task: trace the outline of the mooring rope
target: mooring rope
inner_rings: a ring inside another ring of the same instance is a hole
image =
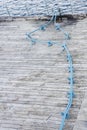
[[[68,103],[66,107],[64,112],[61,112],[62,119],[61,122],[60,126],[58,130],[63,130],[65,124],[65,120],[68,119],[69,119],[70,116],[69,115],[70,108],[72,107],[73,99],[75,96],[74,91],[74,87],[73,89],[74,85],[74,72],[73,63],[73,59],[71,54],[68,48],[67,41],[71,39],[70,35],[68,34],[70,33],[65,32],[65,30],[61,27],[59,23],[58,24],[56,20],[56,16],[54,13],[54,15],[51,19],[50,21],[45,24],[40,26],[40,27],[33,31],[26,34],[27,38],[27,39],[31,41],[32,45],[38,42],[43,43],[49,44],[48,45],[48,47],[53,46],[51,45],[57,44],[61,46],[66,53],[66,58],[69,65],[68,67],[69,77],[68,77],[70,88],[67,94],[68,98]],[[45,31],[49,24],[50,25],[52,23],[53,21],[56,30],[58,31],[58,30],[62,31],[65,37],[65,41],[64,43],[60,43],[53,41],[43,41],[33,38],[32,34],[33,34],[38,31],[40,30]]]

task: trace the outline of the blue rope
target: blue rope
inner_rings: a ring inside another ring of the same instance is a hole
[[[60,26],[61,25],[56,22],[56,16],[54,15],[49,22],[48,22],[43,25],[42,25],[33,31],[28,33],[26,33],[27,39],[30,40],[31,40],[32,44],[32,45],[36,43],[37,42],[43,43],[43,41],[33,38],[32,34],[33,34],[38,31],[43,30],[41,31],[45,31],[48,26],[53,22],[54,22],[55,29],[58,30],[62,31],[65,36],[65,40],[70,40],[70,36],[66,31],[65,33],[64,29]],[[48,43],[48,46],[52,46],[54,44],[52,43],[57,44],[58,44],[58,43],[54,41],[55,42],[49,41],[45,43]]]
[[[67,92],[68,99],[68,103],[64,112],[61,112],[62,119],[61,122],[59,130],[63,130],[65,124],[65,120],[68,119],[69,119],[70,115],[69,117],[69,111],[72,105],[73,99],[75,96],[73,86],[74,88],[74,76],[73,61],[72,56],[68,48],[67,44],[67,40],[70,40],[70,37],[68,33],[64,31],[62,27],[56,22],[56,15],[54,15],[51,19],[50,21],[45,24],[40,26],[40,27],[35,30],[31,32],[26,34],[28,40],[30,40],[32,44],[33,45],[38,42],[43,43],[49,44],[48,45],[48,47],[53,46],[55,44],[56,44],[60,45],[63,49],[63,51],[65,51],[67,56],[66,56],[68,64],[69,64],[68,70],[69,74],[68,80],[69,80],[70,89],[68,93]],[[43,41],[33,38],[32,35],[33,34],[38,31],[40,30],[45,31],[49,24],[50,25],[52,22],[54,22],[55,29],[58,31],[58,30],[62,31],[65,37],[66,42],[61,44],[62,43],[60,43],[53,41]]]
[[[74,72],[73,68],[73,64],[72,57],[70,53],[66,43],[62,45],[64,51],[65,49],[67,56],[67,60],[69,64],[69,71],[70,75],[68,79],[69,80],[70,88],[69,92],[67,94],[69,99],[68,102],[67,106],[64,112],[61,113],[62,117],[62,121],[60,127],[60,129],[58,130],[63,130],[65,122],[65,120],[69,118],[69,111],[72,105],[73,99],[75,96],[73,88],[74,84],[73,73]]]
[[[56,20],[57,20],[56,17],[57,19],[57,15],[55,13],[54,20],[54,25],[56,30],[61,31],[62,31],[64,35],[66,40],[70,40],[71,38],[69,34],[70,33],[65,32],[65,30],[59,25],[61,24],[58,24]]]

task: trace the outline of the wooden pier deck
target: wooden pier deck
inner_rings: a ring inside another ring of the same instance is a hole
[[[23,18],[19,18],[21,19],[16,19],[12,21],[4,22],[0,22],[0,130],[58,130],[61,122],[61,113],[66,107],[68,101],[67,97],[67,93],[69,89],[69,85],[67,79],[68,75],[68,64],[66,60],[66,54],[63,52],[61,47],[56,45],[49,48],[46,44],[42,45],[39,43],[33,46],[31,46],[29,41],[26,38],[25,33],[37,28],[40,25],[44,23],[44,21],[32,20],[27,20]],[[86,28],[87,22],[87,18],[77,22],[66,22],[61,23],[65,30],[71,33],[72,39],[68,45],[68,46],[73,57],[74,66],[75,70],[75,82],[74,89],[76,97],[74,98],[73,105],[70,111],[70,119],[66,121],[64,130],[86,130],[87,126],[87,85],[86,87],[87,81],[87,26]],[[43,40],[54,39],[60,42],[64,35],[60,32],[56,33],[54,29],[53,25],[51,25],[46,32],[39,32],[34,35]]]
[[[28,17],[33,16],[31,17],[36,16],[40,17],[47,16],[52,16],[55,9],[55,11],[57,16],[63,15],[61,16],[68,15],[80,15],[84,14],[83,15],[87,14],[87,0],[72,0],[74,1],[68,0],[37,0],[39,1],[35,0],[21,0],[23,1],[17,0],[0,0],[0,17],[6,16],[17,17]]]

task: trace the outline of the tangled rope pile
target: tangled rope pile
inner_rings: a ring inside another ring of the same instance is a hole
[[[70,40],[70,35],[66,32],[65,32],[61,26],[56,21],[56,15],[54,15],[51,19],[50,21],[45,24],[40,26],[40,27],[33,31],[26,34],[27,38],[27,39],[31,41],[31,45],[33,45],[37,43],[37,42],[44,43],[48,44],[48,47],[53,46],[51,45],[57,44],[61,46],[66,53],[66,55],[67,61],[69,65],[68,64],[69,75],[68,79],[69,81],[70,89],[68,93],[67,92],[68,98],[68,103],[66,107],[64,112],[61,112],[62,119],[61,122],[59,130],[63,130],[65,124],[65,120],[69,118],[69,111],[72,106],[73,99],[75,96],[73,86],[74,88],[74,72],[73,63],[73,59],[71,54],[68,48],[67,41]],[[46,29],[53,21],[54,23],[55,28],[58,32],[59,30],[63,32],[65,38],[65,42],[61,44],[62,43],[58,43],[54,41],[43,41],[33,38],[33,37],[32,35],[36,32],[40,30],[45,31]]]

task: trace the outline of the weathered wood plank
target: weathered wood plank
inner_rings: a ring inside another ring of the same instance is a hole
[[[87,0],[72,0],[74,1],[68,0],[37,0],[39,1],[35,0],[21,0],[23,1],[18,0],[14,1],[16,0],[3,0],[5,1],[0,0],[0,16],[11,16],[16,17],[33,16],[52,16],[55,9],[56,14],[59,15],[60,15],[61,12],[61,15],[72,15],[87,14]]]
[[[32,30],[37,28],[40,25],[44,23],[44,21],[39,21],[31,20],[27,21],[24,19],[16,19],[11,22],[4,22],[0,23],[0,129],[3,130],[58,130],[61,120],[61,112],[65,109],[67,102],[67,93],[69,86],[67,79],[68,75],[68,64],[66,61],[66,54],[62,52],[62,48],[56,45],[49,48],[45,45],[42,45],[39,43],[31,47],[30,42],[26,40],[25,33]],[[86,29],[87,19],[84,20],[74,24],[65,26],[67,23],[61,23],[65,30],[71,33],[72,39],[68,45],[73,57],[73,59],[75,70],[75,85],[74,89],[76,94],[76,98],[74,99],[72,107],[70,111],[71,118],[67,122],[66,120],[65,130],[69,130],[73,129],[76,120],[83,100],[86,87],[87,77],[86,54],[87,50],[86,43]],[[61,32],[56,33],[54,29],[53,25],[51,25],[44,34],[40,32],[34,35],[36,37],[43,40],[54,39],[62,43],[63,36]]]

